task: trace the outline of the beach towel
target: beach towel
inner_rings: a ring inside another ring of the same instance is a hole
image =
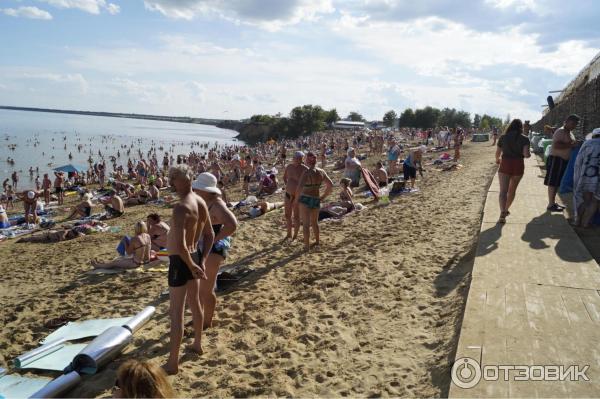
[[[369,190],[373,195],[374,197],[378,199],[380,198],[380,194],[379,187],[375,178],[369,170],[365,168],[361,168],[361,172],[364,180]]]
[[[126,255],[126,245],[129,245],[131,238],[128,236],[124,236],[116,248],[116,249],[119,254],[119,255],[124,256]]]

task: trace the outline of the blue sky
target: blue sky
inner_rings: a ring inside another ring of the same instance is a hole
[[[456,107],[467,111],[537,120],[548,91],[560,89],[600,51],[600,6],[596,0],[461,0],[229,0],[0,0],[0,105],[10,105],[221,118],[244,118],[256,113],[287,114],[294,105],[319,104],[326,108],[336,107],[342,116],[357,110],[370,119],[380,119],[385,111],[430,105]]]

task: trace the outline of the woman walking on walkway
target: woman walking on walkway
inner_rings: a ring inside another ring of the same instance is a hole
[[[496,154],[496,163],[500,165],[498,173],[500,188],[499,198],[500,212],[500,217],[497,223],[506,223],[506,217],[510,214],[509,209],[514,200],[518,185],[524,173],[524,158],[530,158],[530,143],[529,138],[523,135],[523,125],[522,121],[518,119],[514,119],[509,125],[504,133],[498,140]]]

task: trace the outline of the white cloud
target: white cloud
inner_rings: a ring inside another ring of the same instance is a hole
[[[482,68],[500,64],[520,65],[532,68],[546,69],[556,74],[569,75],[577,73],[595,54],[597,50],[586,46],[582,41],[569,41],[561,43],[555,51],[545,53],[536,42],[536,35],[523,33],[518,26],[498,32],[476,32],[461,24],[434,17],[424,18],[404,23],[377,21],[371,22],[367,19],[359,19],[345,15],[332,26],[332,30],[344,38],[353,42],[361,49],[381,56],[391,62],[409,67],[424,75],[451,77],[453,67],[463,65],[467,68]]]
[[[28,72],[12,73],[12,79],[29,80],[27,81],[36,80],[46,81],[52,83],[61,85],[65,84],[72,84],[76,86],[81,94],[87,94],[89,87],[87,80],[80,73],[70,74],[60,74],[48,72],[34,71]]]
[[[120,12],[120,8],[117,4],[109,3],[105,0],[37,0],[39,1],[47,3],[52,6],[59,8],[66,9],[76,9],[93,14],[100,14],[101,10],[105,10],[109,13],[114,15]]]
[[[287,25],[293,25],[303,21],[317,21],[324,14],[329,14],[335,11],[331,0],[298,0],[292,1],[278,0],[154,0],[145,0],[144,3],[147,9],[159,12],[171,18],[190,20],[202,16],[217,16],[238,24],[245,24],[259,27],[273,31],[278,30]]]
[[[24,6],[25,7],[20,7],[16,9],[10,8],[0,9],[0,11],[6,15],[14,17],[22,17],[32,19],[51,20],[52,16],[49,12],[40,9],[36,7]]]

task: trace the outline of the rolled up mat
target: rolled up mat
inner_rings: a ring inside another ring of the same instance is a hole
[[[76,386],[81,381],[81,377],[79,373],[75,371],[70,372],[62,375],[51,381],[41,389],[29,397],[32,398],[49,398],[64,397],[64,394]]]
[[[71,364],[71,368],[79,373],[91,375],[96,373],[99,368],[108,363],[126,346],[132,341],[132,333],[128,328],[115,326],[106,330],[98,336],[79,353],[74,358]]]
[[[133,334],[137,331],[151,318],[154,313],[156,309],[152,306],[148,306],[135,316],[130,319],[127,323],[122,326],[126,328]]]
[[[20,369],[33,362],[49,354],[57,351],[64,347],[66,340],[64,339],[60,339],[50,342],[28,352],[14,359],[13,362],[14,366],[18,369]]]

